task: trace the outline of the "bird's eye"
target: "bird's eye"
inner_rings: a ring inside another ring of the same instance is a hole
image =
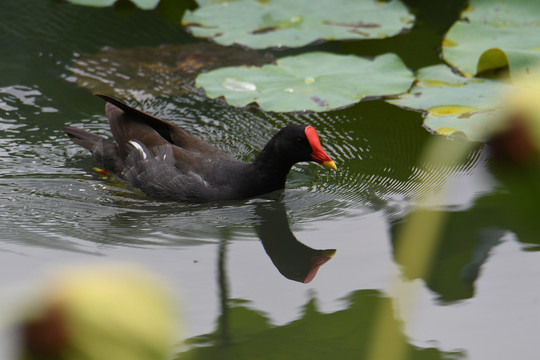
[[[296,137],[295,141],[296,141],[297,144],[300,144],[302,142],[302,138],[300,137]]]

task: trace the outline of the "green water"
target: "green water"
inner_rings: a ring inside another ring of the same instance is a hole
[[[216,62],[260,61],[313,49],[370,56],[395,51],[412,70],[439,62],[439,44],[444,33],[465,6],[464,2],[407,1],[418,20],[412,32],[385,40],[333,42],[300,49],[246,54],[240,50],[231,53],[203,44],[170,19],[184,10],[165,1],[157,11],[141,11],[130,7],[96,9],[47,0],[2,0],[0,7],[0,251],[2,301],[20,285],[59,265],[104,260],[134,262],[155,272],[176,289],[184,334],[191,345],[177,354],[179,359],[267,358],[280,359],[364,359],[378,308],[394,309],[393,332],[407,342],[412,359],[438,359],[459,356],[469,359],[536,359],[539,353],[535,341],[540,329],[539,291],[540,262],[536,224],[536,174],[503,177],[487,167],[488,149],[478,145],[459,166],[448,167],[417,162],[431,136],[423,127],[421,114],[400,109],[379,100],[363,102],[345,109],[315,114],[271,114],[252,107],[238,109],[227,106],[223,101],[206,99],[183,74],[187,59],[178,54],[198,52],[207,59],[219,51]],[[93,173],[94,160],[59,131],[66,123],[109,135],[103,101],[90,94],[97,90],[110,92],[147,112],[172,121],[244,161],[252,158],[278,128],[294,122],[316,126],[325,149],[337,163],[337,173],[310,163],[294,167],[283,194],[232,203],[194,205],[156,201],[141,196]],[[447,199],[423,211],[444,213],[447,217],[432,272],[417,280],[394,257],[398,231],[409,213],[413,195],[425,191],[424,182],[439,170],[439,183],[449,182]],[[306,248],[338,250],[308,285],[285,277],[305,258]],[[413,317],[400,314],[401,300],[389,283],[397,278],[402,286],[418,288],[418,303]],[[143,65],[153,61],[163,66],[157,68]]]

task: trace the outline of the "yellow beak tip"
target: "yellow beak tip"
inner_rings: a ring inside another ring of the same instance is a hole
[[[326,161],[322,163],[322,165],[328,168],[335,170],[337,170],[337,166],[335,165],[334,161]]]
[[[331,258],[335,255],[337,250],[335,249],[326,249],[328,250],[323,250],[323,254],[328,257]]]

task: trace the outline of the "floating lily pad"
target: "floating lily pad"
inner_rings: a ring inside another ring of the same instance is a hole
[[[471,0],[469,8],[462,13],[462,19],[454,24],[446,35],[443,44],[443,54],[446,61],[466,75],[471,76],[487,71],[508,67],[512,76],[529,74],[534,66],[540,63],[540,2],[528,0]]]
[[[196,80],[196,86],[203,87],[210,99],[223,96],[230,105],[243,106],[256,101],[263,110],[281,112],[309,110],[324,111],[346,106],[357,102],[368,96],[379,96],[402,93],[409,88],[414,79],[412,72],[406,67],[396,54],[385,54],[370,60],[352,55],[338,55],[321,52],[313,52],[300,55],[285,57],[278,60],[275,65],[266,65],[262,67],[227,67],[200,74]]]
[[[194,92],[195,76],[201,72],[225,66],[242,65],[261,65],[270,63],[275,60],[272,56],[259,53],[251,50],[231,47],[225,47],[211,43],[199,43],[180,45],[166,45],[153,48],[139,48],[123,49],[105,48],[94,54],[85,54],[77,56],[69,68],[72,72],[66,79],[94,92],[103,93],[122,98],[129,98],[135,96],[140,99],[149,96],[168,96],[183,95]]]
[[[260,1],[248,0],[226,1],[198,0],[200,7],[196,10],[185,14],[182,23],[190,28],[194,36],[210,38],[223,45],[239,44],[258,49],[273,47],[300,47],[321,39],[327,40],[346,39],[366,39],[390,37],[412,27],[415,18],[399,0],[382,1],[372,0],[270,0]]]
[[[99,7],[105,7],[112,6],[118,0],[68,0],[69,2],[77,5],[81,5]],[[158,4],[160,0],[131,0],[135,5],[144,10],[150,10],[155,8]]]
[[[417,81],[408,94],[402,95],[397,99],[387,101],[398,106],[427,112],[424,125],[435,132],[445,135],[457,132],[463,132],[467,138],[474,141],[483,140],[498,128],[499,113],[503,106],[502,102],[507,91],[513,88],[513,86],[496,80],[463,77],[453,73],[451,69],[444,65],[437,65],[419,69],[417,77]]]

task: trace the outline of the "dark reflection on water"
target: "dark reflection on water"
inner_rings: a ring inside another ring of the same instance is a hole
[[[283,203],[279,201],[273,202],[257,203],[255,212],[260,218],[259,223],[254,227],[268,255],[271,259],[273,263],[282,275],[289,279],[305,283],[309,283],[316,276],[317,272],[322,265],[331,259],[337,250],[333,249],[317,250],[307,246],[298,241],[290,229],[286,212]]]
[[[502,168],[490,162],[493,173],[500,182],[497,190],[479,197],[471,208],[449,211],[445,209],[442,213],[445,219],[438,238],[437,250],[434,255],[432,269],[423,278],[427,286],[438,295],[438,299],[442,302],[448,303],[475,297],[476,283],[481,275],[483,266],[487,263],[495,248],[502,243],[503,236],[513,232],[525,250],[536,251],[540,250],[540,227],[536,217],[540,210],[538,199],[540,199],[540,171],[535,167],[507,166]],[[441,214],[441,210],[425,209],[418,211],[424,222],[430,222],[434,217]],[[403,221],[392,226],[394,250],[398,247],[396,235],[403,225]],[[417,277],[405,266],[402,273],[410,279]]]
[[[433,264],[430,270],[423,278],[427,286],[436,293],[439,301],[446,303],[472,298],[475,292],[475,284],[481,274],[481,270],[494,248],[501,243],[501,238],[507,233],[506,229],[499,227],[503,224],[492,220],[496,219],[491,211],[485,212],[486,208],[476,207],[470,210],[454,212],[444,212],[446,217],[443,228],[437,242],[437,249],[433,256]],[[437,216],[438,212],[434,210],[424,210],[417,213],[426,222],[433,221],[433,216]],[[399,244],[396,236],[400,229],[401,223],[393,226],[393,250],[395,251]],[[417,277],[405,265],[402,273],[411,280]]]
[[[309,359],[329,359],[337,357],[341,359],[363,359],[371,356],[373,330],[376,325],[377,315],[381,310],[387,310],[392,307],[391,301],[375,290],[364,290],[352,292],[343,300],[347,303],[346,309],[330,313],[324,313],[319,311],[316,297],[312,296],[303,306],[301,318],[281,326],[274,326],[265,314],[252,307],[250,303],[241,299],[228,299],[226,273],[220,273],[219,278],[221,301],[222,306],[215,332],[188,339],[186,342],[192,346],[189,350],[180,352],[176,355],[176,360],[191,359],[220,359],[224,358],[237,359],[302,359],[308,354]],[[407,342],[406,336],[402,333],[400,321],[391,320],[386,339],[392,343],[386,347],[390,349],[403,344],[403,358],[429,360],[456,358],[462,356],[459,352],[443,352],[435,348],[419,348]],[[226,260],[226,252],[223,248],[220,257],[220,265]],[[388,354],[396,355],[389,349]]]

